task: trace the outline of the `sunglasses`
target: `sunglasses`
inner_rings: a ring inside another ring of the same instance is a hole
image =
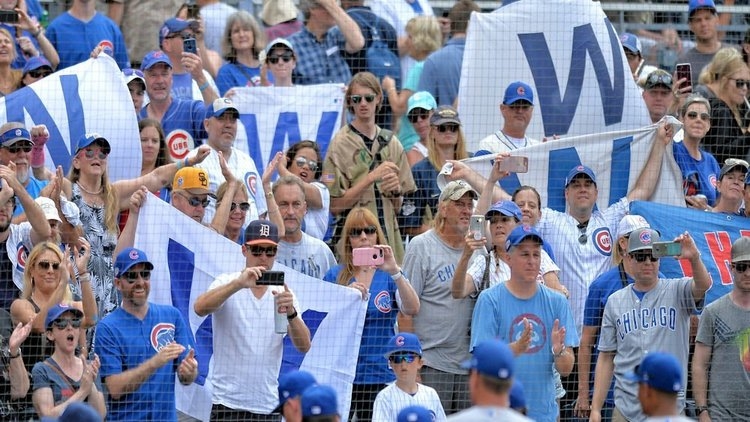
[[[733,81],[734,79],[736,88],[741,89],[746,88],[750,88],[750,80],[738,79],[728,78]]]
[[[48,261],[44,260],[46,261],[40,261],[37,263],[38,267],[39,267],[44,270],[49,270],[51,266],[52,270],[58,270],[60,266],[60,262],[54,262]]]
[[[8,151],[12,154],[15,154],[21,151],[25,153],[29,153],[32,149],[32,145],[27,143],[20,144],[20,146],[18,143],[10,146],[6,147]]]
[[[106,159],[109,153],[110,152],[102,150],[96,151],[88,148],[84,150],[84,154],[87,159],[91,159],[95,157],[95,154],[99,159],[103,160]]]
[[[749,267],[750,269],[750,262],[739,262],[737,263],[733,263],[732,265],[735,270],[739,273],[744,273]]]
[[[141,78],[145,78],[143,73],[142,71],[138,69],[127,68],[122,71],[124,76],[128,77],[134,75]]]
[[[376,234],[377,230],[376,226],[372,225],[362,228],[355,228],[351,229],[349,235],[352,236],[361,236],[362,232],[368,235]]]
[[[189,197],[178,193],[179,196],[181,196],[186,199],[191,207],[194,207],[201,206],[204,208],[208,207],[208,206],[210,202],[208,198],[202,199],[192,196],[194,197]],[[233,206],[231,209],[234,210]]]
[[[69,325],[75,328],[80,328],[82,322],[80,318],[76,318],[72,319],[68,318],[60,318],[62,319],[57,319],[52,322],[53,326],[59,329],[66,329]]]
[[[371,94],[361,96],[363,95],[352,95],[351,94],[350,99],[353,104],[358,104],[362,101],[363,97],[365,99],[367,103],[371,103],[375,100],[376,96],[377,95]]]
[[[450,132],[454,133],[458,131],[459,127],[458,125],[452,124],[443,124],[437,126],[437,130],[442,133],[446,132]]]
[[[424,120],[429,118],[430,116],[430,111],[422,109],[421,111],[414,111],[408,114],[408,118],[409,122],[413,124],[418,122],[420,120]]]
[[[297,157],[294,161],[297,166],[301,168],[302,167],[306,165],[307,165],[310,170],[314,172],[318,170],[318,162],[316,161],[307,159],[303,157]]]
[[[230,211],[234,211],[237,207],[239,207],[241,211],[246,212],[249,210],[250,206],[251,205],[247,202],[236,203],[232,202],[230,207]]]
[[[649,260],[652,262],[656,262],[660,259],[656,257],[654,257],[649,253],[634,253],[629,255],[639,263],[643,263],[644,261]]]
[[[586,245],[588,241],[587,233],[586,233],[588,222],[584,222],[586,223],[581,223],[577,225],[580,234],[578,240],[579,244],[584,245]]]
[[[142,270],[140,271],[130,271],[123,273],[121,277],[130,284],[132,284],[136,282],[139,276],[144,280],[149,280],[151,275],[151,270]]]
[[[267,57],[267,61],[272,64],[277,64],[281,59],[285,63],[286,63],[290,62],[293,58],[293,54],[289,53],[285,54],[283,54],[279,56],[271,56]]]
[[[39,70],[31,70],[26,74],[34,78],[43,78],[48,76],[52,74],[52,72],[51,71]]]
[[[400,354],[396,355],[393,355],[389,356],[389,361],[396,364],[400,364],[405,362],[408,363],[413,363],[416,359],[417,356],[413,354]]]
[[[692,120],[697,119],[700,115],[700,119],[703,121],[710,121],[710,116],[709,114],[705,112],[700,113],[693,111],[691,111],[687,113],[686,114],[687,117]]]
[[[268,257],[274,257],[277,252],[277,247],[273,246],[264,248],[259,246],[248,246],[250,252],[254,257],[259,257],[264,254]]]

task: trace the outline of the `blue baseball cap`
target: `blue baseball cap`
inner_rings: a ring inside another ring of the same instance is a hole
[[[514,371],[514,355],[508,344],[501,340],[497,339],[490,339],[477,344],[472,351],[472,358],[462,363],[463,369],[472,369],[483,375],[499,379],[512,379]]]
[[[43,67],[48,67],[53,72],[53,67],[47,59],[42,56],[36,56],[28,59],[22,70],[22,75],[24,76],[31,71],[36,70]]]
[[[167,55],[163,51],[159,50],[153,50],[145,55],[141,63],[140,71],[146,71],[150,69],[154,66],[160,63],[165,64],[171,68],[173,67],[171,61]]]
[[[397,418],[397,422],[433,422],[435,419],[435,415],[431,411],[424,407],[419,405],[412,405],[404,408],[399,412]]]
[[[85,148],[95,143],[99,143],[101,146],[103,151],[108,154],[112,151],[109,143],[106,138],[101,135],[97,133],[87,133],[82,136],[78,141],[76,148],[76,153]]]
[[[279,378],[279,384],[278,388],[279,398],[279,405],[271,413],[280,413],[283,406],[288,400],[300,396],[309,387],[318,383],[312,374],[306,371],[299,370],[286,373]]]
[[[239,112],[233,103],[229,98],[222,97],[213,101],[206,111],[206,119],[213,117],[217,118],[222,116],[225,112],[230,111],[234,111],[237,117],[239,117]]]
[[[621,44],[624,48],[633,53],[639,54],[640,56],[642,47],[639,38],[635,35],[631,33],[625,33],[621,34],[620,38]]]
[[[682,369],[680,363],[675,356],[669,353],[661,352],[653,352],[646,355],[638,366],[636,366],[634,372],[625,375],[627,379],[640,383],[645,383],[651,387],[664,392],[673,393],[679,393],[683,388]]]
[[[517,246],[521,243],[528,238],[534,238],[538,241],[540,245],[544,245],[543,239],[540,233],[535,229],[531,226],[526,224],[522,224],[513,229],[507,237],[505,245],[506,251],[509,251],[512,247]]]
[[[407,104],[407,114],[416,108],[420,108],[426,110],[433,110],[437,108],[437,104],[435,98],[429,92],[425,91],[418,91],[409,97]]]
[[[387,351],[385,355],[386,358],[393,354],[401,352],[409,352],[414,353],[420,356],[423,354],[421,343],[419,339],[415,334],[404,332],[394,335],[388,342],[387,347]]]
[[[138,264],[142,263],[146,264],[146,268],[150,271],[154,268],[153,264],[149,261],[145,252],[135,248],[128,248],[117,255],[114,266],[115,272],[115,277],[119,277],[126,272],[132,267]]]
[[[490,209],[486,212],[485,217],[488,218],[495,213],[499,213],[506,216],[513,217],[518,221],[522,221],[522,213],[520,209],[517,204],[510,200],[502,200],[493,204]]]
[[[81,318],[83,317],[83,312],[67,304],[60,303],[53,306],[48,310],[45,320],[45,327],[49,329],[53,321],[57,320],[60,316],[66,312],[72,312],[76,317]]]
[[[306,389],[301,396],[301,404],[303,417],[338,415],[338,402],[336,393],[334,389],[327,385],[313,385]]]
[[[197,31],[199,27],[198,21],[192,20],[186,20],[174,17],[166,20],[160,29],[159,34],[159,46],[161,46],[164,40],[168,35],[173,34],[180,33],[189,27],[193,29],[193,31]]]
[[[531,87],[527,84],[521,81],[513,82],[506,88],[503,100],[503,104],[507,105],[511,105],[519,101],[525,101],[532,105],[533,105],[534,101],[533,91]]]
[[[526,402],[525,393],[523,385],[519,379],[514,379],[513,384],[510,390],[509,397],[510,404],[510,408],[515,409],[521,409],[527,406]]]
[[[706,9],[710,10],[714,14],[718,13],[717,12],[715,4],[713,0],[689,0],[689,17],[692,17],[695,12],[702,9]]]
[[[594,173],[592,169],[586,166],[582,165],[578,165],[571,169],[567,176],[565,180],[565,187],[567,187],[572,181],[574,179],[580,175],[584,175],[586,176],[596,184],[596,178]]]
[[[8,147],[18,142],[22,141],[32,143],[30,134],[23,123],[17,122],[8,122],[0,126],[0,145],[3,147]]]

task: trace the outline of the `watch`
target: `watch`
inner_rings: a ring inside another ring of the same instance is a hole
[[[705,412],[709,410],[708,406],[696,406],[696,416],[700,416],[703,412]]]
[[[295,312],[293,314],[289,315],[287,315],[287,320],[290,321],[294,320],[298,315],[298,313],[295,309]]]

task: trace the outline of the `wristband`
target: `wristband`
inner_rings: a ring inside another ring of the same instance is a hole
[[[391,277],[393,281],[396,281],[403,277],[404,277],[403,273],[399,268],[399,271],[394,274],[391,274]]]
[[[708,406],[696,406],[696,415],[700,416],[703,412],[707,412],[709,410]]]
[[[87,271],[86,273],[79,274],[79,276],[78,277],[80,282],[88,282],[91,280],[90,275]]]
[[[30,162],[31,168],[39,168],[44,167],[45,161],[44,146],[42,145],[38,146],[36,145],[32,147]]]
[[[175,163],[177,172],[178,171],[181,170],[184,166],[184,160],[180,160]]]
[[[269,197],[273,197],[273,195],[274,195],[272,191],[268,191],[270,192],[266,192],[265,195],[265,196],[271,198]]]
[[[9,358],[12,359],[19,358],[21,355],[21,349],[19,348],[18,347],[17,352],[15,355],[9,353]]]
[[[287,315],[287,320],[290,321],[294,320],[298,315],[298,311],[297,313],[296,309],[292,315]]]
[[[200,92],[202,92],[209,87],[209,82],[207,81],[200,85],[199,88]]]
[[[187,157],[184,159],[184,163],[183,166],[186,167],[190,167],[192,166],[189,161],[189,157]]]

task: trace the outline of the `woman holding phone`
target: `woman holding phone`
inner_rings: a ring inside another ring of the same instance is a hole
[[[394,327],[399,309],[404,314],[412,316],[419,312],[419,298],[397,264],[391,247],[385,244],[385,237],[377,217],[365,207],[355,207],[348,215],[344,223],[340,264],[329,270],[323,280],[359,290],[363,299],[368,302],[353,388],[350,420],[355,413],[359,421],[371,421],[373,404],[378,392],[396,378],[384,358],[388,341],[395,333]]]

